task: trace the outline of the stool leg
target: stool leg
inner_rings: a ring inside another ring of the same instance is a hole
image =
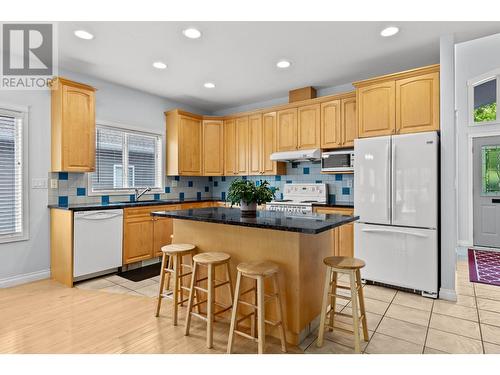
[[[179,285],[179,257],[176,255],[173,256],[173,323],[175,327],[177,325],[178,315],[178,305],[179,291],[178,293]]]
[[[331,333],[333,330],[334,322],[334,318],[336,307],[336,300],[337,280],[338,275],[337,272],[332,272],[332,276],[331,293],[332,293],[331,298],[330,306],[331,306],[329,322],[330,327],[329,330]]]
[[[183,283],[184,278],[182,276],[179,281],[180,302],[180,304],[183,308],[184,304],[184,289],[183,291],[184,281]],[[184,274],[183,260],[183,256],[180,254],[178,257],[178,266],[180,273],[180,275]]]
[[[214,265],[209,263],[208,268],[208,288],[207,305],[207,348],[213,348],[213,328],[214,312],[213,310],[214,306],[213,301],[214,303]]]
[[[167,272],[166,279],[166,290],[170,290],[170,284],[171,276],[170,272]],[[172,265],[172,260],[171,262],[172,256],[168,255],[167,256],[166,263],[165,265],[167,269],[171,269]]]
[[[286,337],[284,324],[283,309],[282,310],[281,296],[278,277],[278,276],[277,272],[273,277],[274,287],[275,292],[277,296],[277,301],[278,313],[279,317],[278,318],[280,322],[280,328],[281,348],[282,352],[286,353],[287,352],[286,343]]]
[[[356,285],[355,275],[355,271],[350,271],[350,277],[351,297],[352,309],[353,323],[353,327],[355,347],[355,353],[361,353],[360,346],[359,321],[358,302],[358,295]]]
[[[234,291],[232,285],[232,281],[230,268],[230,264],[228,263],[226,263],[226,277],[228,282],[229,280],[229,288],[230,296],[231,300],[230,305],[233,305],[234,303]]]
[[[358,295],[359,299],[360,312],[362,316],[362,321],[363,335],[364,341],[368,342],[369,340],[367,325],[364,298],[364,293],[362,284],[361,280],[360,269],[356,270],[356,283],[359,289]]]
[[[158,317],[160,311],[162,299],[162,294],[164,289],[165,273],[169,272],[165,272],[166,254],[164,253],[163,252],[162,257],[161,272],[159,289],[158,298],[155,316]]]
[[[227,350],[227,354],[231,354],[234,336],[234,331],[236,327],[238,304],[240,294],[241,272],[238,271],[237,276],[235,291],[233,300],[233,304],[231,318],[230,328],[228,342]]]
[[[319,332],[317,342],[317,347],[322,347],[324,338],[324,334],[326,319],[328,304],[328,293],[330,289],[330,283],[332,271],[331,267],[327,266],[325,278],[325,282],[323,290],[323,295],[321,315],[320,321]]]
[[[194,262],[192,271],[192,275],[190,289],[188,304],[186,320],[185,327],[185,335],[189,335],[190,326],[191,320],[191,312],[193,304],[194,292],[195,292],[196,278],[197,267],[198,267],[196,262]]]
[[[258,327],[257,331],[258,333],[258,353],[263,355],[265,344],[265,310],[264,287],[264,280],[262,276],[257,277],[257,311]]]

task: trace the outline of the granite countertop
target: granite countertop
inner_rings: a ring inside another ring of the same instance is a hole
[[[208,198],[199,200],[195,199],[173,200],[141,200],[133,202],[132,201],[122,202],[110,202],[106,204],[100,203],[92,203],[72,204],[65,206],[61,206],[56,204],[48,205],[48,208],[54,208],[75,211],[89,211],[96,210],[119,209],[134,207],[177,204],[189,203],[222,201],[219,199],[214,199]]]
[[[256,216],[252,218],[242,217],[240,208],[213,207],[211,208],[205,208],[174,211],[158,211],[150,214],[154,216],[169,217],[178,219],[243,226],[310,234],[317,234],[357,220],[360,217],[332,214],[311,214],[295,216],[275,211],[258,210]]]

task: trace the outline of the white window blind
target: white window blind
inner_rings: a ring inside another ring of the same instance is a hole
[[[95,172],[91,174],[91,190],[96,193],[103,192],[122,192],[137,188],[151,187],[158,190],[162,189],[161,136],[98,125],[96,129],[96,167]]]
[[[23,121],[24,115],[14,113],[11,115],[0,109],[0,241],[15,239],[24,235],[25,231],[23,208],[24,203],[23,180]]]

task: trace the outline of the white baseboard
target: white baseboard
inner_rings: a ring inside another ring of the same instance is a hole
[[[439,295],[439,299],[447,300],[450,301],[457,301],[457,296],[455,290],[440,288]]]
[[[30,282],[50,278],[50,269],[38,271],[10,277],[2,279],[0,279],[0,288],[5,288],[23,284]]]

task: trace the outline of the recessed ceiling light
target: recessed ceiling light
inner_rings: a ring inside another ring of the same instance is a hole
[[[197,39],[201,37],[201,33],[198,29],[194,28],[188,28],[184,30],[183,29],[183,34],[188,38],[193,39]]]
[[[276,65],[279,68],[287,68],[291,66],[291,65],[290,61],[285,60],[281,60],[277,62]]]
[[[212,89],[210,88],[215,88],[215,84],[211,82],[206,82],[205,84],[204,82],[204,87],[207,88]]]
[[[75,30],[74,33],[74,35],[81,39],[90,40],[94,38],[94,35],[84,30]]]
[[[398,33],[399,32],[399,28],[395,26],[391,26],[383,29],[380,33],[381,36],[386,37],[392,36]]]
[[[168,66],[164,63],[160,61],[159,61],[152,63],[153,67],[154,67],[158,69],[166,69],[167,67]]]

